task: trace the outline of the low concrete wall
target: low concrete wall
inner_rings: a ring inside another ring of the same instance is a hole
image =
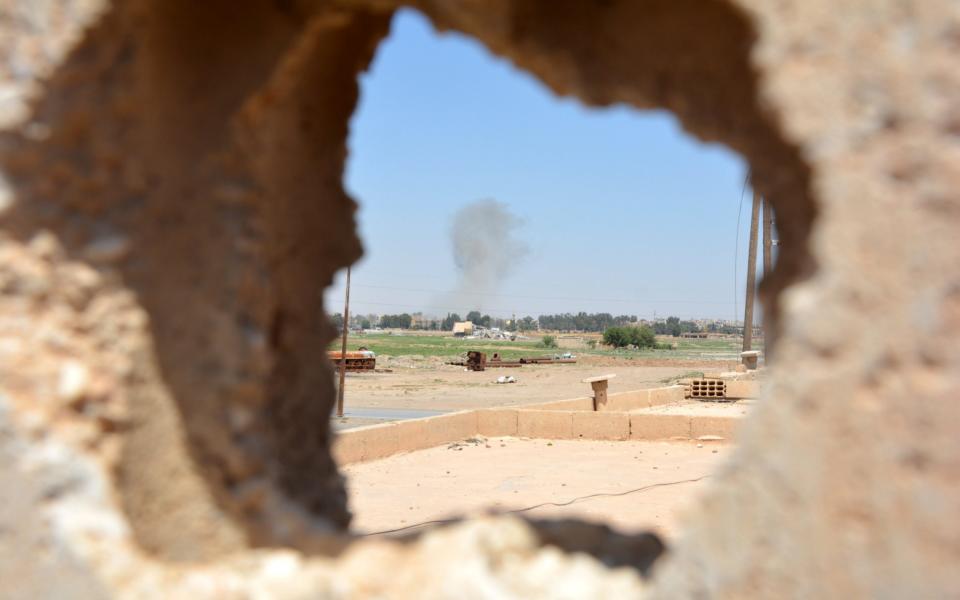
[[[650,407],[674,403],[679,403],[685,399],[685,387],[681,385],[676,385],[660,388],[652,388],[648,390],[650,393]]]
[[[401,443],[400,432],[409,430],[418,425],[411,425],[414,421],[381,424],[355,428],[337,435],[333,448],[333,455],[339,464],[345,464],[387,457],[400,452],[415,449],[409,438],[404,438]]]
[[[519,410],[518,411],[518,437],[524,437],[550,439],[571,439],[573,435],[573,419],[574,411]]]
[[[642,408],[648,408],[650,405],[650,389],[643,389],[634,391],[614,393],[608,394],[608,402],[604,405],[597,408],[605,412],[625,412]]]
[[[489,437],[513,437],[518,435],[518,415],[519,411],[516,409],[486,409],[477,411],[478,415],[478,434]]]
[[[576,439],[611,440],[627,440],[630,436],[630,415],[626,413],[606,412],[579,412],[572,415],[572,437]]]
[[[609,394],[607,405],[599,407],[599,410],[610,412],[622,412],[679,402],[685,399],[685,387],[677,385],[668,387],[647,389]]]
[[[496,408],[457,412],[437,416],[355,428],[338,432],[333,447],[333,454],[340,465],[384,458],[394,454],[439,446],[478,435],[489,437],[523,437],[547,439],[640,440],[691,439],[711,436],[733,441],[740,418],[734,417],[674,415],[633,413],[627,411],[676,402],[683,399],[683,385],[612,394],[606,410],[593,412],[591,397],[522,406],[517,408]]]
[[[641,414],[631,414],[630,422],[631,439],[640,440],[657,440],[678,438],[687,439],[691,438],[691,417],[686,415]]]

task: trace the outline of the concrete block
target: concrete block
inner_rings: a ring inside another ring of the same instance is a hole
[[[630,436],[630,415],[626,413],[608,412],[575,412],[572,416],[572,430],[573,438],[579,438],[597,440],[627,440]]]
[[[486,409],[477,411],[478,429],[478,434],[490,437],[505,436],[516,436],[518,431],[518,409]]]
[[[684,415],[669,415],[634,413],[630,415],[630,439],[650,440],[667,439],[675,437],[690,438],[691,434],[691,417]]]
[[[609,394],[607,404],[602,410],[608,412],[625,412],[641,408],[646,408],[650,406],[650,389],[639,390]]]
[[[648,390],[650,394],[650,406],[655,406],[681,402],[685,397],[685,386],[677,385],[660,388],[655,388]]]
[[[478,422],[477,411],[472,410],[445,414],[424,419],[425,427],[425,432],[428,442],[427,447],[434,447],[465,439],[476,435],[478,431]]]
[[[535,410],[518,410],[518,436],[523,437],[550,439],[569,439],[573,438],[572,425],[573,412],[565,411]]]
[[[755,380],[726,380],[726,398],[736,399],[759,398],[761,390],[760,382]]]
[[[694,416],[691,420],[691,437],[695,439],[701,436],[718,436],[724,438],[725,441],[732,441],[735,437],[736,430],[743,418],[724,416]]]
[[[721,379],[701,378],[703,379],[697,379],[692,382],[688,391],[690,397],[711,399],[715,401],[720,400],[726,397],[726,382]]]

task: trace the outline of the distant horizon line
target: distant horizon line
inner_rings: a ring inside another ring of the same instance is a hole
[[[683,321],[705,321],[728,324],[735,326],[743,326],[743,320],[720,317],[698,316],[684,316],[674,313],[664,312],[664,316],[644,316],[634,313],[615,313],[603,311],[594,312],[584,311],[543,312],[536,315],[528,313],[518,313],[505,316],[500,316],[478,309],[473,309],[469,311],[449,311],[445,314],[427,313],[423,311],[379,312],[350,311],[351,320],[362,317],[374,316],[378,317],[400,315],[406,314],[412,317],[418,317],[432,321],[442,321],[451,315],[456,315],[465,320],[466,315],[475,310],[485,316],[504,321],[521,320],[526,317],[530,317],[538,322],[541,316],[574,315],[582,314],[590,315],[607,314],[613,317],[634,317],[638,321],[648,321],[652,322],[663,321],[675,317]],[[342,315],[341,310],[327,310],[328,315]]]

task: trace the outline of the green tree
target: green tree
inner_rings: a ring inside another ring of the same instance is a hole
[[[603,334],[603,344],[617,348],[626,347],[630,345],[630,339],[625,327],[613,326],[606,329]]]
[[[630,344],[640,349],[645,348],[656,348],[656,339],[653,330],[645,326],[626,327],[629,333]]]
[[[656,343],[655,334],[649,327],[642,325],[640,326],[630,326],[626,327],[620,326],[609,327],[604,331],[603,338],[604,344],[612,346],[616,348],[635,347],[639,349],[646,348],[656,348]]]
[[[396,315],[382,315],[380,319],[380,326],[386,328],[392,328],[409,329],[412,322],[412,316],[406,313]]]
[[[474,310],[467,313],[465,320],[471,322],[476,325],[482,325],[482,316],[480,312],[476,310]]]
[[[463,321],[458,313],[448,313],[446,317],[441,324],[441,328],[446,331],[450,331],[453,329],[454,323]]]
[[[549,335],[545,335],[541,340],[540,345],[544,348],[557,348],[558,346],[555,336]]]

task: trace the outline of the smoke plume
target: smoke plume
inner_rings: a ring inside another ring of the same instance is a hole
[[[506,205],[493,199],[482,199],[466,205],[455,214],[451,230],[451,237],[454,261],[459,273],[457,300],[472,309],[497,304],[489,295],[497,291],[501,281],[508,277],[517,265],[527,255],[528,247],[515,236],[522,223],[522,219],[510,212]]]

